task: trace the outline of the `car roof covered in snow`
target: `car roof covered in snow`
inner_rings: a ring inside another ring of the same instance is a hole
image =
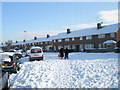
[[[30,48],[32,49],[42,49],[42,48],[37,46],[33,46],[33,47]]]

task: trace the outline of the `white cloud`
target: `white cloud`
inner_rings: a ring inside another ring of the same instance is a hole
[[[74,30],[79,29],[89,28],[97,26],[96,25],[96,23],[90,23],[88,24],[79,24],[66,26],[63,28],[69,28]]]
[[[101,11],[97,13],[100,15],[100,19],[104,22],[109,23],[107,24],[118,23],[118,10],[113,10],[109,11]]]
[[[90,23],[86,24],[79,24],[66,26],[63,28],[69,28],[74,30],[78,29],[82,29],[89,28],[96,27],[96,23],[99,22],[103,22],[104,25],[115,24],[113,23],[118,23],[118,10],[113,10],[109,11],[101,11],[96,14],[99,14],[99,17],[94,19],[97,21],[95,22]]]

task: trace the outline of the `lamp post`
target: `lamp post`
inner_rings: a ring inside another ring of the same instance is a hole
[[[26,32],[28,31],[24,31],[25,37],[25,43],[24,41],[25,45],[25,53],[26,51]]]

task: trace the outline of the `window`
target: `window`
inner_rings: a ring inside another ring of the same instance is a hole
[[[103,44],[99,44],[98,47],[99,49],[103,48]]]
[[[105,34],[100,34],[99,36],[98,34],[98,38],[105,38]]]
[[[56,46],[54,46],[54,50],[56,50]]]
[[[90,36],[86,36],[86,40],[92,39],[92,38],[91,34]]]
[[[69,41],[69,38],[66,38],[65,41]]]
[[[72,41],[76,40],[74,39],[76,38],[72,38]]]
[[[53,40],[53,42],[56,42],[56,40]]]
[[[33,49],[32,48],[31,53],[41,53],[41,49]]]
[[[110,37],[115,37],[115,33],[110,33]]]
[[[62,46],[58,46],[58,49],[61,49]]]
[[[85,44],[85,49],[93,49],[94,48],[94,44]]]
[[[80,37],[80,40],[83,40],[83,37]]]
[[[75,49],[75,45],[72,45],[72,49]]]
[[[80,49],[83,49],[83,44],[80,44]]]
[[[71,46],[70,45],[66,45],[65,44],[64,49],[69,48],[67,49],[71,49]]]
[[[59,39],[58,38],[58,42],[61,42],[63,40]]]

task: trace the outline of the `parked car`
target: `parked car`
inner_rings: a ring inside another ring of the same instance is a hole
[[[16,50],[15,53],[18,57],[18,58],[22,58],[22,51],[20,50]]]
[[[0,66],[0,90],[4,90],[2,89],[7,90],[8,90],[9,86],[10,86],[9,73],[4,71],[2,67]],[[0,60],[0,65],[2,64]]]
[[[116,47],[115,50],[116,53],[120,53],[120,47]]]
[[[32,47],[30,50],[30,54],[29,55],[30,61],[39,60],[43,60],[43,51],[41,47],[39,47],[35,46],[37,47]]]
[[[9,49],[11,50],[8,50],[8,52],[15,52],[17,50],[13,49]]]
[[[4,71],[12,73],[18,73],[16,72],[20,70],[20,66],[19,57],[14,53],[6,53],[2,55],[3,63],[2,65],[1,63],[1,65],[4,70]]]
[[[29,56],[30,52],[30,50],[26,50],[25,56]]]
[[[0,49],[0,53],[3,53],[3,50]]]

